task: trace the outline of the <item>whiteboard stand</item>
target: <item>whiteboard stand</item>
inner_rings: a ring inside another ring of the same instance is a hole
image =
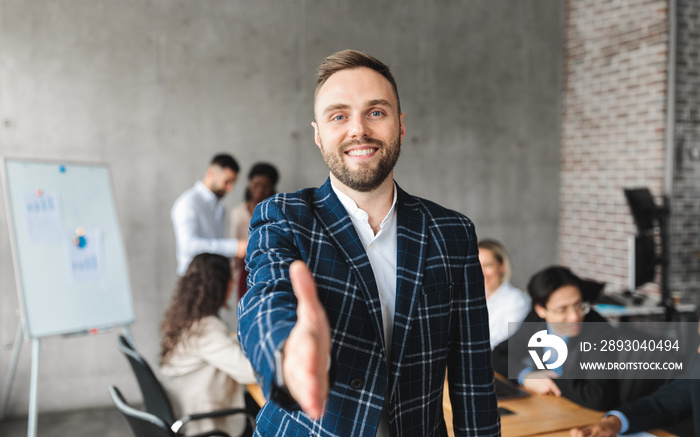
[[[36,437],[37,417],[38,373],[42,336],[94,334],[122,326],[126,337],[133,341],[127,325],[134,323],[134,313],[129,281],[128,267],[116,211],[109,169],[105,164],[16,159],[3,157],[0,172],[5,190],[5,197],[20,311],[20,320],[9,371],[0,406],[0,421],[5,416],[22,344],[27,339],[31,340],[31,358],[28,419],[28,437]]]
[[[35,437],[37,426],[37,410],[38,372],[38,365],[40,349],[40,339],[35,337],[32,341],[30,388],[28,415],[28,437]],[[9,398],[19,355],[24,339],[24,332],[21,321],[18,326],[17,333],[13,347],[13,353],[2,399],[2,408],[0,411],[0,420],[4,419],[9,402]]]
[[[38,374],[40,346],[40,338],[35,338],[31,340],[32,342],[32,354],[30,384],[29,409],[28,410],[28,437],[36,437],[37,423],[38,418],[37,413]]]
[[[4,388],[3,395],[0,402],[0,421],[4,420],[9,401],[9,397],[11,390],[17,363],[23,340],[23,331],[22,324],[21,321],[18,325],[16,337],[13,346],[13,350],[9,370]]]
[[[38,394],[38,374],[40,351],[40,338],[32,338],[31,360],[30,387],[28,413],[28,437],[36,437],[37,424],[38,420],[37,404]],[[19,356],[24,340],[24,331],[21,321],[19,322],[8,374],[0,405],[0,421],[4,420],[8,405],[12,386]],[[126,324],[121,327],[126,338],[133,344],[133,340],[130,329]]]

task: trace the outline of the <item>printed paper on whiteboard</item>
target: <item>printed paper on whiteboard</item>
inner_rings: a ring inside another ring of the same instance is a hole
[[[81,230],[81,232],[69,234],[68,241],[68,248],[70,256],[68,258],[70,264],[69,266],[72,279],[76,281],[89,280],[98,280],[102,278],[103,274],[102,266],[103,264],[101,242],[102,232],[98,230]]]
[[[25,193],[25,215],[29,238],[32,243],[43,243],[60,242],[64,231],[62,227],[60,208],[57,195],[52,191],[43,191],[38,189],[31,192]]]

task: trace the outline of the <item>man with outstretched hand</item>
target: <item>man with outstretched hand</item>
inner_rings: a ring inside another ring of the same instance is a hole
[[[315,95],[313,128],[317,145],[331,173],[323,187],[274,196],[257,206],[251,222],[247,261],[250,289],[239,303],[239,338],[268,400],[258,416],[257,436],[447,436],[442,407],[443,382],[447,373],[457,436],[488,436],[501,434],[493,383],[486,304],[474,225],[466,216],[406,193],[394,182],[393,171],[406,130],[394,79],[386,65],[363,53],[347,49],[327,57],[320,66]]]

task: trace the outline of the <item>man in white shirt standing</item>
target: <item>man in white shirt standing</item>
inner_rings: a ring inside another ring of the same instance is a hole
[[[244,257],[247,244],[247,240],[243,240],[232,238],[225,238],[226,222],[226,211],[220,200],[234,187],[239,170],[239,166],[235,159],[229,154],[217,154],[212,160],[202,181],[197,181],[194,186],[178,197],[171,210],[171,219],[173,224],[176,242],[177,271],[179,276],[184,274],[190,262],[197,254],[206,252],[231,257]]]

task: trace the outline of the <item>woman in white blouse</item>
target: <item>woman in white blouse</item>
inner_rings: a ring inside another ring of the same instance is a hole
[[[508,256],[502,244],[494,240],[484,240],[479,242],[479,258],[483,272],[489,318],[491,349],[509,338],[509,322],[515,323],[511,329],[511,333],[515,333],[531,309],[530,297],[524,292],[510,284],[511,268]]]
[[[255,382],[254,373],[237,340],[235,332],[231,332],[218,315],[220,309],[227,306],[227,301],[231,294],[232,283],[229,259],[219,255],[206,253],[195,256],[186,272],[180,279],[173,297],[166,312],[162,327],[161,372],[166,389],[169,393],[178,416],[227,408],[245,408],[245,385]],[[242,414],[219,418],[194,421],[186,425],[187,435],[218,429],[235,436],[239,435],[246,429],[246,419]]]

